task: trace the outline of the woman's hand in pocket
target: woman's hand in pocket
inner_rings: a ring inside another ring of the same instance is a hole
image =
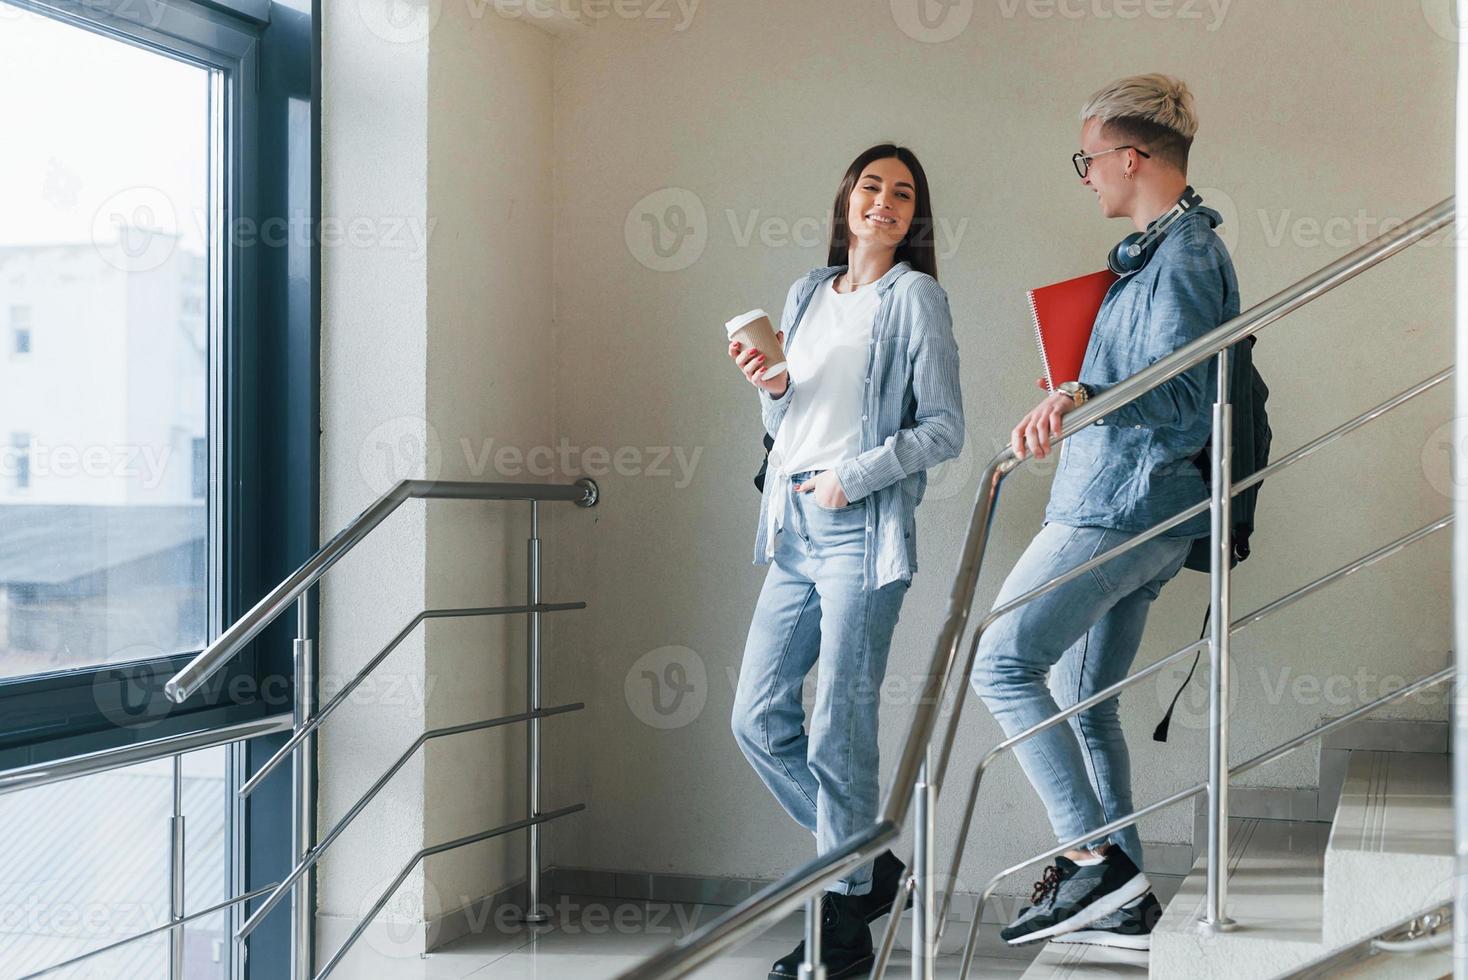
[[[764,354],[754,347],[745,348],[739,341],[731,341],[729,345],[729,354],[749,382],[779,398],[784,394],[788,385],[788,371],[783,371],[772,379],[764,380],[759,377],[766,367],[766,360]],[[777,331],[777,339],[783,344],[784,335],[782,331]]]
[[[820,472],[813,478],[795,485],[794,489],[799,492],[813,492],[817,504],[828,509],[837,509],[847,506],[849,502],[834,469],[829,469]]]

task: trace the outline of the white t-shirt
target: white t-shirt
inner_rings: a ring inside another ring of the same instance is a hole
[[[873,285],[864,286],[851,293],[835,293],[830,281],[817,286],[786,354],[793,389],[789,395],[793,400],[777,432],[772,455],[779,460],[780,475],[830,468],[860,453],[861,425],[871,333],[881,299]]]

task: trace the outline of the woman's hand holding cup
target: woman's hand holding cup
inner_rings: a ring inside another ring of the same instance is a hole
[[[769,380],[761,377],[767,365],[767,357],[756,347],[745,347],[739,340],[729,342],[729,354],[749,382],[767,391],[776,397],[782,396],[787,389],[789,376],[787,371],[783,371]],[[777,340],[783,344],[783,331],[776,331]]]

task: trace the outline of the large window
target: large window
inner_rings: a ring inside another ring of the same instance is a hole
[[[280,241],[249,233],[269,220],[313,228],[318,199],[314,7],[291,0],[0,0],[0,565],[0,772],[82,759],[125,746],[142,759],[155,739],[289,712],[292,622],[269,628],[183,706],[163,698],[162,683],[300,562],[317,545],[317,265],[310,235]],[[169,758],[0,795],[0,977],[86,953],[166,920],[173,787],[187,818],[185,910],[191,912],[278,879],[289,865],[289,772],[267,779],[246,808],[236,805],[235,788],[284,741],[280,734],[184,757],[178,773]],[[168,934],[128,943],[57,975],[77,977],[268,980],[287,975],[286,917],[268,918],[243,950],[229,939],[242,920],[238,908],[193,921],[177,938],[182,968],[172,969]]]
[[[225,748],[215,748],[182,755],[176,772],[173,759],[163,759],[0,796],[0,907],[0,976],[21,976],[98,950],[169,922],[168,869],[171,845],[169,834],[177,779],[187,855],[183,895],[188,908],[203,908],[223,901],[229,894],[227,818],[230,806]],[[59,974],[62,978],[107,977],[116,980],[154,980],[169,977],[170,936],[163,932],[92,957]],[[183,928],[183,972],[174,980],[221,980],[229,975],[227,915],[218,913],[192,921]]]
[[[0,114],[7,132],[0,172],[0,308],[9,312],[14,356],[0,359],[0,422],[12,435],[0,485],[0,677],[16,677],[107,663],[151,659],[201,647],[207,638],[209,501],[202,493],[209,427],[210,236],[216,217],[210,199],[212,69],[0,2]],[[46,336],[46,344],[32,349],[32,333]]]

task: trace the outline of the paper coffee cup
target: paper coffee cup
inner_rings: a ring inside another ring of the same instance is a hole
[[[730,341],[739,341],[743,346],[757,348],[772,364],[761,373],[761,380],[768,380],[778,375],[786,369],[785,355],[767,313],[761,309],[756,309],[727,321],[726,330]]]

